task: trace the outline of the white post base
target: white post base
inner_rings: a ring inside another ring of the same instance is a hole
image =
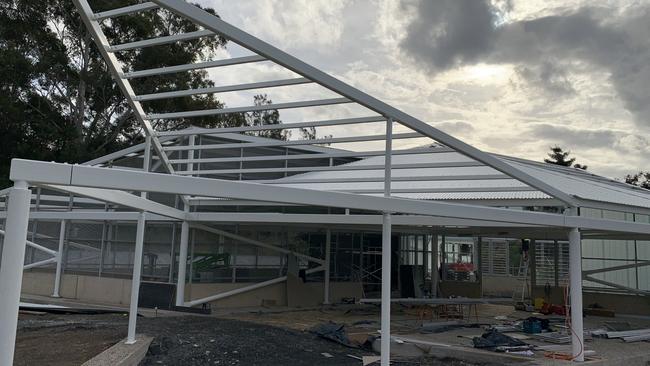
[[[582,284],[582,272],[581,239],[581,235],[578,229],[574,227],[569,234],[569,264],[570,286],[571,318],[572,354],[574,358],[573,361],[584,362],[584,334],[583,319]]]
[[[0,267],[0,365],[8,366],[13,364],[22,280],[30,208],[31,194],[26,182],[16,182],[9,195],[8,209],[6,223],[6,230],[3,243],[2,260]]]

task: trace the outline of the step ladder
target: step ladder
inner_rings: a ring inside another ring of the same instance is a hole
[[[525,304],[526,300],[530,300],[530,263],[529,248],[529,244],[524,244],[524,241],[522,239],[522,250],[517,276],[518,280],[522,283],[516,287],[513,293],[513,299],[516,303],[520,303]]]

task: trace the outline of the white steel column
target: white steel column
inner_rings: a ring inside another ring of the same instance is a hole
[[[572,343],[572,353],[574,361],[584,362],[584,338],[583,319],[582,284],[582,272],[581,235],[578,229],[574,227],[569,234],[569,266],[570,288]]]
[[[175,306],[184,306],[185,302],[185,283],[187,267],[187,261],[189,237],[189,223],[183,220],[181,228],[181,234],[179,246],[179,258]],[[196,135],[191,135],[188,139],[188,146],[195,146],[196,142]],[[188,213],[190,211],[189,200],[184,200],[184,212]],[[193,159],[195,156],[195,150],[191,148],[188,152],[188,159]],[[189,172],[194,170],[194,163],[188,163],[186,168]]]
[[[141,278],[142,263],[144,240],[146,225],[146,214],[143,210],[139,215],[137,223],[134,256],[131,295],[129,309],[128,331],[126,344],[134,344],[136,341],[136,326],[138,313],[139,293]],[[143,171],[148,172],[150,168],[152,137],[147,135],[146,140],[143,161]],[[141,192],[141,197],[147,199],[147,192]]]
[[[132,344],[136,342],[135,336],[136,334],[136,326],[138,306],[140,282],[142,263],[142,258],[144,239],[146,221],[145,220],[145,213],[141,212],[138,219],[136,237],[134,257],[132,283],[130,304],[129,311],[128,332],[126,344]]]
[[[67,220],[61,220],[60,227],[60,233],[58,247],[58,251],[56,257],[56,267],[55,280],[53,292],[52,297],[60,297],[60,287],[62,272],[62,263],[63,259],[64,245],[66,233]]]
[[[5,232],[0,270],[0,365],[9,366],[13,363],[22,278],[28,226],[31,197],[31,193],[26,182],[18,180],[9,194],[7,218],[5,224],[6,232]]]
[[[189,238],[189,225],[187,221],[182,221],[181,232],[179,254],[178,271],[176,293],[176,306],[184,306],[185,290],[185,283],[187,263],[188,246]]]
[[[330,302],[330,277],[331,255],[331,230],[329,227],[326,232],[325,253],[325,262],[324,267],[325,265],[324,278],[324,304],[329,306]]]
[[[382,235],[382,276],[381,299],[381,366],[389,366],[390,362],[390,337],[391,339],[390,329],[391,291],[391,217],[390,212],[385,211],[383,214]],[[384,196],[389,198],[391,194],[392,144],[392,128],[393,122],[392,118],[388,118],[386,125],[386,132]]]

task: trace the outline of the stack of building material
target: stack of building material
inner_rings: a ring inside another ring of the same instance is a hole
[[[607,338],[619,338],[626,342],[650,341],[650,329],[636,329],[638,330],[618,331],[613,331],[606,334]]]

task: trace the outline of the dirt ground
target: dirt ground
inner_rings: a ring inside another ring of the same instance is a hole
[[[19,319],[14,366],[46,365],[55,366],[80,365],[89,359],[100,353],[125,337],[127,320],[124,315],[31,315],[21,314]]]
[[[196,316],[138,318],[138,332],[155,336],[147,356],[140,365],[251,365],[305,365],[361,365],[360,361],[349,356],[375,355],[372,351],[367,351],[346,347],[318,337],[308,332],[238,320]],[[126,336],[127,316],[119,314],[89,315],[24,315],[20,316],[15,365],[79,365],[122,339]],[[394,365],[471,365],[466,363],[452,360],[421,359],[401,362]]]

